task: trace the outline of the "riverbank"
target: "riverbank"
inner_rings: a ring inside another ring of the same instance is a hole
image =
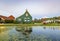
[[[37,23],[35,24],[0,24],[0,26],[60,26],[60,22],[59,24],[57,23],[51,23],[47,24]]]

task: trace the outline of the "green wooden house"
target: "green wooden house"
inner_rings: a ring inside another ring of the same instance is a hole
[[[26,12],[22,15],[17,18],[16,19],[17,22],[22,23],[31,23],[32,21],[32,17],[26,9]]]

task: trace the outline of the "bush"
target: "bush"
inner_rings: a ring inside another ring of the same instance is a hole
[[[5,23],[14,23],[14,20],[5,20]]]

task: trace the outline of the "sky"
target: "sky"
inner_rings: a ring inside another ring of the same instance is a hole
[[[60,16],[60,0],[0,0],[0,15],[8,16],[12,15],[17,18],[18,17],[22,15],[22,13],[23,15],[26,10],[27,9],[33,18],[37,18],[50,17]]]

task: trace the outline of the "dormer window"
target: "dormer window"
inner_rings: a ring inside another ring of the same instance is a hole
[[[26,15],[27,16],[28,16],[27,12]]]

